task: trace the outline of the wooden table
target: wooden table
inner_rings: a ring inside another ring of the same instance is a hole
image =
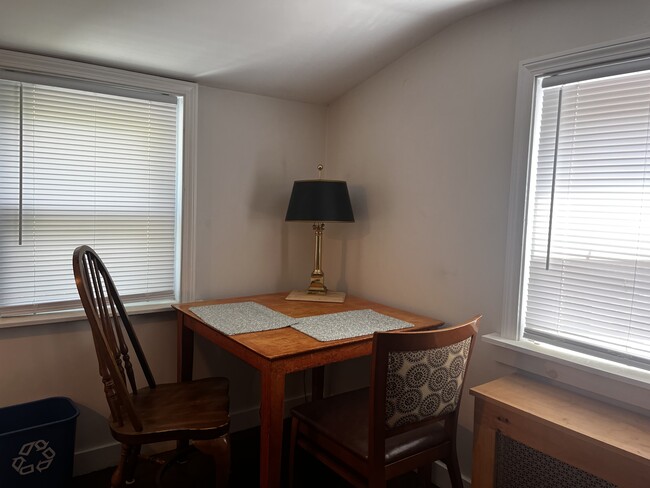
[[[323,369],[325,365],[371,354],[372,336],[368,335],[354,338],[325,342],[320,342],[290,327],[261,332],[249,333],[228,336],[210,327],[188,309],[193,306],[250,301],[256,302],[294,318],[356,310],[369,309],[413,324],[418,328],[438,327],[444,323],[435,319],[417,315],[348,295],[344,303],[286,301],[286,293],[281,293],[181,304],[176,306],[178,322],[178,381],[192,380],[194,333],[198,334],[241,359],[260,371],[261,377],[261,415],[260,487],[280,488],[285,376],[289,373],[315,367],[315,383],[312,387],[316,397],[322,395]]]
[[[490,488],[495,486],[495,439],[498,431],[513,440],[622,488],[650,488],[650,418],[538,381],[519,375],[512,375],[470,389],[470,393],[476,397],[475,406],[472,488]],[[526,464],[518,469],[527,469]]]

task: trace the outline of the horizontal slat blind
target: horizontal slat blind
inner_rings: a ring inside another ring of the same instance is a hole
[[[98,252],[110,271],[124,301],[145,301],[174,298],[176,277],[176,237],[177,105],[170,103],[5,80],[0,82],[0,275],[0,314],[6,316],[64,309],[79,305],[71,265],[72,252],[78,245],[88,244]],[[20,186],[21,171],[20,164],[20,97],[22,85],[22,192]]]
[[[623,357],[633,362],[650,363],[650,73],[646,71],[550,87],[541,90],[541,111],[535,131],[527,235],[525,273],[521,311],[525,337],[562,342],[566,345]]]

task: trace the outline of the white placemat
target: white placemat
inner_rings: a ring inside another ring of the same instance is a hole
[[[202,319],[206,324],[227,335],[233,335],[237,334],[270,330],[289,326],[297,323],[298,319],[287,316],[255,302],[239,302],[233,303],[190,307],[190,311]]]
[[[379,313],[369,309],[313,316],[299,319],[299,322],[292,327],[320,341],[329,341],[355,337],[372,334],[376,331],[385,331],[413,327],[413,324]]]

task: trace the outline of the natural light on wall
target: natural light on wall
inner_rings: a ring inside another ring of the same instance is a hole
[[[605,70],[539,78],[537,83],[528,196],[524,264],[519,318],[524,337],[553,343],[634,364],[650,365],[650,71],[611,75]]]
[[[135,92],[131,95],[91,86],[83,89],[5,79],[0,81],[0,313],[3,317],[74,308],[78,301],[71,265],[72,252],[78,245],[87,244],[95,248],[110,269],[119,291],[125,301],[138,302],[175,299],[178,287],[178,192],[182,104],[175,96]]]

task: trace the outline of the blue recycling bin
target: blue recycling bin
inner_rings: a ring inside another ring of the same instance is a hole
[[[53,397],[27,403],[0,408],[0,488],[68,488],[71,484],[72,477],[76,421],[79,411],[69,398],[62,397]]]

